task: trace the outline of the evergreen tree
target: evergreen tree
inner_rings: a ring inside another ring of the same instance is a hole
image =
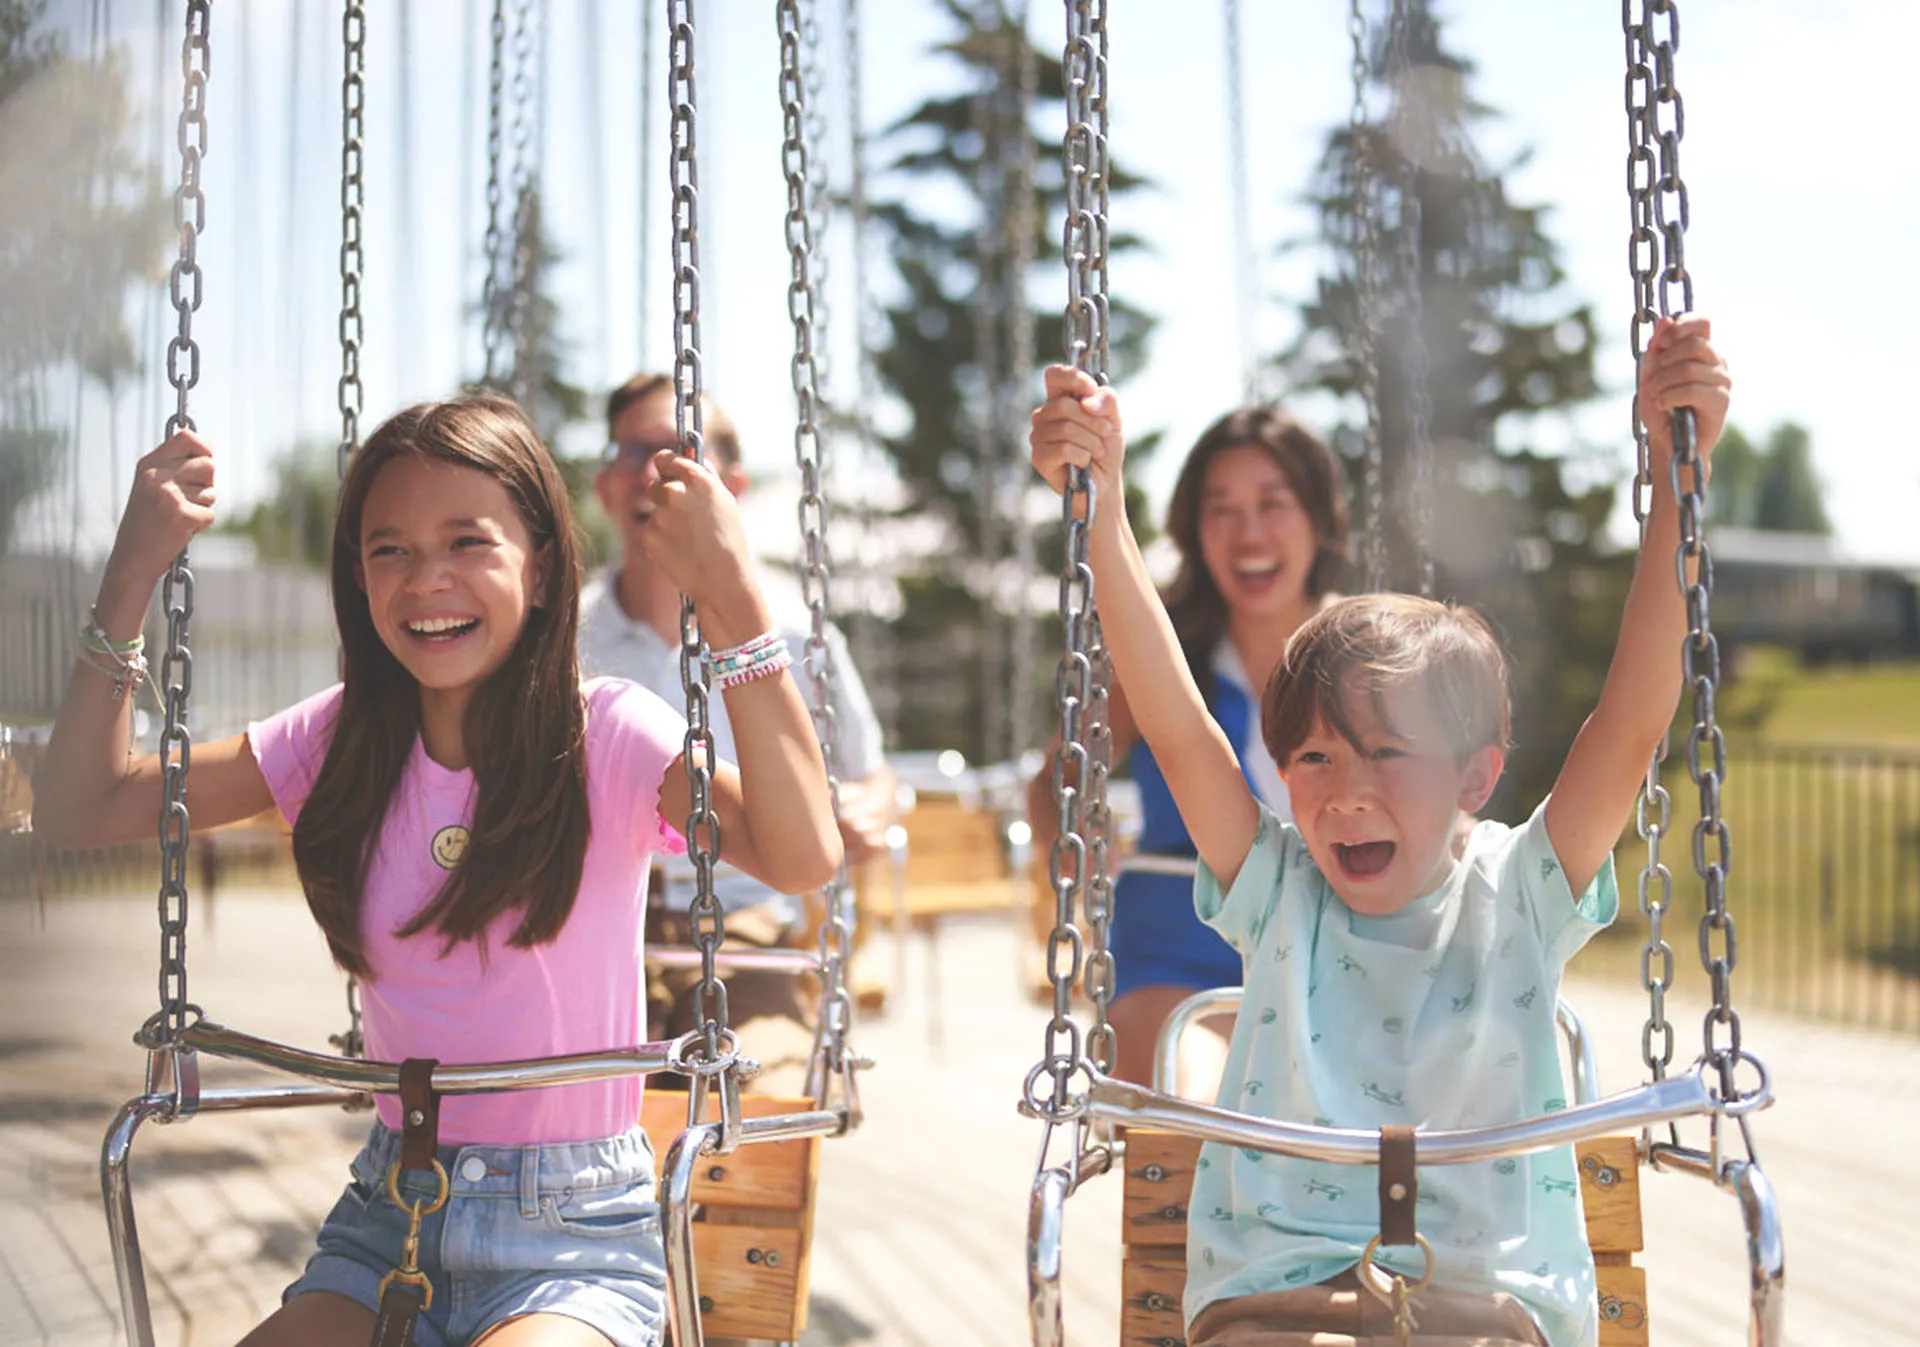
[[[1320,214],[1319,238],[1338,263],[1302,308],[1303,334],[1279,360],[1294,386],[1351,395],[1359,389],[1357,267],[1362,257],[1356,150],[1364,153],[1376,186],[1379,400],[1383,447],[1389,588],[1416,588],[1424,534],[1438,573],[1438,595],[1474,606],[1495,625],[1513,661],[1515,751],[1489,814],[1515,818],[1547,789],[1578,726],[1598,695],[1616,632],[1627,567],[1601,547],[1613,489],[1571,487],[1560,459],[1501,442],[1502,423],[1575,405],[1595,395],[1593,318],[1589,308],[1562,299],[1558,250],[1544,230],[1545,207],[1516,204],[1474,147],[1473,129],[1491,113],[1469,91],[1472,64],[1443,48],[1439,24],[1422,0],[1409,0],[1406,70],[1390,70],[1385,41],[1373,53],[1371,81],[1404,102],[1398,118],[1375,114],[1355,131],[1344,124],[1330,134],[1311,194]],[[1417,354],[1427,355],[1431,483],[1424,488],[1411,446]],[[1370,528],[1357,429],[1343,426],[1339,438],[1348,455],[1357,535]],[[1421,324],[1414,326],[1405,254],[1417,255]],[[1403,183],[1415,194],[1417,216],[1400,197]]]
[[[1832,527],[1824,505],[1824,489],[1813,468],[1809,432],[1797,423],[1783,422],[1774,428],[1762,450],[1735,426],[1727,426],[1713,455],[1711,483],[1707,494],[1709,523],[1774,531],[1831,535]]]
[[[67,370],[108,388],[139,368],[123,313],[127,289],[154,276],[165,238],[165,202],[152,167],[142,163],[132,144],[130,96],[121,60],[77,61],[67,55],[57,34],[42,29],[46,0],[0,0],[0,211],[6,242],[0,249],[0,555],[10,550],[25,507],[55,483],[69,435],[49,404],[48,378]]]
[[[1809,431],[1795,422],[1782,422],[1770,435],[1754,498],[1754,523],[1759,528],[1779,531],[1830,535],[1833,527],[1824,507],[1822,486],[1813,469]]]
[[[1019,68],[1028,38],[1002,5],[942,2],[956,35],[937,48],[962,68],[961,90],[927,99],[885,133],[897,150],[886,170],[901,196],[874,204],[870,216],[895,264],[903,297],[885,313],[884,341],[875,361],[877,375],[905,408],[905,429],[880,439],[903,486],[901,514],[935,522],[940,538],[919,555],[898,560],[906,608],[891,633],[895,667],[888,673],[898,696],[899,747],[958,747],[976,761],[1005,751],[988,728],[1008,683],[981,671],[1008,635],[992,608],[991,594],[1034,591],[1041,577],[1004,584],[1014,549],[1009,531],[1034,514],[1024,504],[1043,487],[1025,465],[1025,420],[1038,395],[1034,371],[1008,371],[1014,306],[1064,294],[1058,235],[1065,195],[1059,131],[1064,126],[1062,69],[1058,55],[1032,51],[1033,98],[1023,123]],[[1110,345],[1116,382],[1138,362],[1151,319],[1116,297],[1111,306]],[[1062,306],[1045,302],[1032,316],[1038,361],[1056,359],[1063,342]],[[1040,623],[1034,688],[1017,690],[1039,703],[1051,685],[1052,626]],[[1117,203],[1142,183],[1110,165],[1110,194]],[[1021,212],[1013,208],[1029,170],[1034,206],[1021,239]],[[1054,526],[1037,554],[1046,565],[1060,558],[1059,530]],[[1109,248],[1116,257],[1137,246],[1134,236],[1115,230]],[[958,211],[924,205],[957,195],[967,204]],[[1129,457],[1144,457],[1152,440],[1134,440]],[[997,373],[982,362],[981,352],[999,352]]]
[[[1728,423],[1712,456],[1710,488],[1707,493],[1708,526],[1753,527],[1760,483],[1764,469],[1764,456],[1738,427]]]

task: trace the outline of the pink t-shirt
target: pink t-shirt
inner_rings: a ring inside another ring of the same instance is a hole
[[[623,679],[599,678],[585,683],[588,798],[592,823],[579,894],[556,940],[524,950],[508,945],[520,912],[507,911],[487,930],[488,958],[470,941],[443,953],[444,938],[432,929],[402,940],[395,935],[440,889],[466,840],[476,789],[472,772],[442,768],[416,741],[390,804],[363,898],[365,950],[374,974],[362,987],[367,1056],[393,1062],[416,1056],[451,1063],[510,1060],[624,1047],[644,1041],[643,917],[651,853],[685,846],[657,809],[663,774],[681,750],[684,720],[656,695]],[[643,1082],[636,1078],[443,1099],[439,1126],[442,1143],[527,1144],[587,1140],[619,1135],[637,1124]],[[339,684],[248,728],[252,750],[281,813],[294,823],[325,759],[342,693]],[[378,1114],[390,1127],[400,1127],[398,1100],[382,1094]]]

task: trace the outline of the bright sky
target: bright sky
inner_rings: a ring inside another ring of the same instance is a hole
[[[1858,554],[1919,558],[1920,456],[1891,394],[1907,384],[1920,283],[1912,230],[1920,212],[1920,159],[1901,145],[1920,10],[1906,0],[1685,0],[1677,74],[1687,113],[1681,163],[1693,205],[1687,260],[1736,379],[1734,420],[1758,436],[1784,418],[1806,423],[1844,545]],[[205,306],[196,324],[206,359],[194,413],[224,454],[226,500],[258,493],[271,456],[296,438],[336,435],[340,26],[332,0],[251,0],[215,6]],[[1147,370],[1123,389],[1131,426],[1165,428],[1169,442],[1146,484],[1162,500],[1184,444],[1240,394],[1227,181],[1222,17],[1217,4],[1110,0],[1113,153],[1159,187],[1123,204],[1115,226],[1145,234],[1155,252],[1114,267],[1113,288],[1162,318]],[[391,0],[369,5],[365,424],[408,402],[445,393],[477,367],[477,249],[482,230],[485,38],[470,0],[415,0],[406,99]],[[1564,249],[1568,301],[1592,301],[1602,318],[1604,397],[1573,422],[1535,427],[1535,444],[1597,444],[1628,468],[1624,68],[1618,4],[1436,0],[1449,48],[1478,64],[1474,93],[1503,115],[1481,131],[1489,164],[1532,156],[1506,176],[1514,200],[1552,205],[1547,225]],[[751,467],[769,479],[791,471],[790,352],[772,5],[705,1],[699,54],[704,329],[709,387],[741,424]],[[577,379],[602,389],[640,364],[640,6],[627,0],[550,0],[547,196],[549,226],[567,260],[558,279]],[[1244,0],[1243,15],[1254,239],[1262,257],[1260,332],[1269,349],[1287,339],[1317,259],[1271,252],[1312,225],[1299,199],[1330,124],[1345,119],[1350,90],[1343,4]],[[865,0],[866,124],[879,129],[957,76],[926,49],[947,30],[931,0]],[[111,491],[89,492],[79,532],[102,546],[134,455],[155,440],[165,411],[154,382],[112,421],[93,405],[83,430],[87,468],[120,473]],[[851,258],[845,221],[835,222],[830,296],[839,389],[851,381]],[[155,71],[151,0],[109,0],[110,23],[144,90]],[[648,242],[654,284],[643,355],[656,366],[670,355],[663,214]],[[164,139],[171,147],[179,34],[169,18]],[[829,104],[835,182],[846,172],[844,101]],[[93,0],[56,0],[55,11],[84,44]],[[1059,42],[1059,7],[1036,3],[1032,31],[1049,45]],[[837,91],[839,0],[820,0]],[[655,206],[666,201],[664,156],[654,154]]]

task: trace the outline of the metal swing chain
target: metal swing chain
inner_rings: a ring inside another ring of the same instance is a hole
[[[359,442],[359,418],[365,401],[359,372],[363,324],[361,315],[364,98],[364,60],[366,21],[363,0],[345,0],[343,14],[343,42],[344,52],[341,203],[343,228],[341,252],[342,308],[338,324],[343,368],[338,387],[338,405],[343,421],[336,463],[337,475],[344,480]],[[364,1044],[358,980],[350,975],[345,986],[350,1028],[332,1040],[346,1056],[362,1056]]]
[[[1113,752],[1108,704],[1114,669],[1090,590],[1088,633],[1092,671],[1091,694],[1085,718],[1089,776],[1085,793],[1083,825],[1088,851],[1085,909],[1093,946],[1086,956],[1084,987],[1093,1011],[1085,1043],[1087,1057],[1102,1073],[1112,1071],[1117,1045],[1107,1016],[1115,984],[1115,968],[1110,949],[1112,894],[1109,853],[1113,830],[1107,792]],[[1088,186],[1093,194],[1092,313],[1098,319],[1093,341],[1094,375],[1103,386],[1110,376],[1109,243],[1110,197],[1107,0],[1096,0],[1088,6],[1087,31],[1093,41],[1087,56],[1086,104],[1094,119]],[[1125,510],[1123,498],[1108,502],[1108,509]],[[1090,500],[1089,523],[1097,505]]]
[[[1436,582],[1433,552],[1434,466],[1430,427],[1432,416],[1429,355],[1424,328],[1423,259],[1423,203],[1420,193],[1419,158],[1413,140],[1418,129],[1410,98],[1413,82],[1410,42],[1412,21],[1411,0],[1393,0],[1389,32],[1388,65],[1395,93],[1391,136],[1399,154],[1399,258],[1406,333],[1404,350],[1409,452],[1413,470],[1414,542],[1419,564],[1419,591],[1422,597],[1433,598]]]
[[[535,241],[531,236],[536,226],[533,156],[534,128],[530,114],[533,98],[535,41],[530,22],[533,0],[517,0],[513,40],[514,70],[510,86],[513,103],[511,184],[515,194],[506,328],[513,340],[513,363],[508,387],[513,400],[527,407],[533,387],[530,290]]]
[[[488,174],[486,197],[488,217],[485,239],[485,268],[482,305],[483,384],[491,389],[499,385],[501,349],[506,317],[499,288],[506,254],[502,222],[503,97],[506,36],[505,0],[494,0],[490,28],[489,115],[487,140]]]
[[[800,576],[811,623],[803,657],[812,692],[812,719],[822,752],[833,813],[840,813],[837,751],[838,731],[833,692],[836,685],[833,653],[826,636],[830,618],[830,567],[826,544],[827,516],[819,426],[821,407],[817,353],[817,286],[820,279],[812,269],[817,239],[812,230],[809,129],[808,82],[801,65],[801,44],[806,25],[798,0],[777,0],[776,15],[780,48],[780,92],[784,129],[782,160],[787,190],[785,240],[791,264],[788,304],[795,342],[790,374],[796,403],[795,456],[802,484],[798,512],[806,562]],[[854,922],[844,859],[824,892],[828,914],[818,937],[822,970],[824,1031],[832,1074],[843,1072],[854,1006],[844,979]]]
[[[1380,592],[1387,586],[1384,466],[1380,421],[1379,380],[1375,335],[1377,320],[1376,276],[1377,230],[1373,198],[1373,168],[1367,142],[1369,134],[1365,89],[1369,68],[1366,48],[1367,26],[1360,0],[1350,0],[1348,27],[1352,52],[1350,70],[1353,95],[1349,123],[1355,237],[1354,246],[1356,308],[1354,338],[1358,388],[1364,404],[1364,481],[1369,523],[1365,552],[1368,590]]]
[[[819,65],[821,37],[816,0],[799,0],[799,28],[802,47],[798,79],[803,92],[803,139],[806,155],[806,210],[810,236],[808,247],[809,285],[812,308],[812,363],[822,419],[826,421],[832,378],[829,287],[830,260],[826,242],[831,214],[829,160],[826,152],[829,141],[823,79]],[[824,439],[819,442],[823,458],[823,473],[830,466],[831,448]]]
[[[191,825],[185,797],[192,745],[187,713],[192,683],[192,656],[187,637],[193,606],[194,582],[185,549],[172,562],[163,582],[163,605],[168,625],[161,677],[164,723],[158,747],[164,796],[158,828],[162,872],[157,902],[160,931],[159,1008],[136,1036],[141,1045],[155,1050],[176,1042],[191,1010],[197,1019],[201,1010],[188,1001],[187,930],[189,903],[186,874]],[[165,437],[196,428],[188,409],[189,393],[200,377],[200,350],[192,333],[192,319],[203,299],[203,273],[197,261],[197,242],[206,225],[206,201],[201,185],[202,164],[208,147],[206,103],[210,63],[210,0],[188,0],[182,49],[183,99],[177,127],[182,173],[174,198],[174,222],[179,233],[179,254],[171,270],[169,288],[178,328],[166,351],[166,374],[176,393],[176,407],[166,423]]]
[[[364,401],[360,375],[360,356],[363,331],[360,303],[363,259],[362,244],[364,95],[364,52],[366,21],[362,0],[345,0],[343,15],[344,73],[342,91],[342,175],[341,179],[342,241],[340,255],[342,302],[339,324],[342,367],[337,400],[343,423],[336,464],[338,476],[345,478],[349,457],[358,444],[358,424]]]
[[[1047,970],[1053,992],[1053,1013],[1045,1027],[1042,1058],[1027,1078],[1024,1104],[1030,1113],[1056,1125],[1076,1117],[1082,1103],[1072,1095],[1072,1079],[1086,1061],[1079,1027],[1072,1017],[1072,994],[1083,968],[1083,939],[1075,923],[1076,903],[1088,880],[1090,851],[1085,832],[1085,795],[1092,781],[1085,720],[1093,698],[1094,675],[1092,625],[1094,578],[1089,560],[1089,533],[1095,501],[1092,481],[1085,469],[1070,470],[1063,492],[1066,555],[1060,585],[1059,608],[1065,632],[1065,650],[1056,674],[1056,699],[1060,716],[1060,744],[1053,763],[1052,783],[1061,825],[1050,854],[1049,875],[1056,897],[1055,922],[1047,946]],[[1065,331],[1068,360],[1083,371],[1097,368],[1098,329],[1104,314],[1087,292],[1098,274],[1091,257],[1099,247],[1098,197],[1093,185],[1097,132],[1090,94],[1098,56],[1093,29],[1095,0],[1066,0],[1066,41],[1063,61],[1068,123],[1064,146],[1067,211],[1063,242],[1069,283]],[[1041,1077],[1051,1077],[1051,1091],[1041,1094]]]
[[[1676,574],[1686,599],[1688,634],[1682,649],[1684,675],[1693,693],[1694,722],[1687,739],[1688,770],[1699,792],[1699,817],[1693,832],[1693,862],[1704,888],[1705,907],[1699,927],[1699,955],[1710,984],[1712,1006],[1703,1018],[1703,1060],[1718,1069],[1722,1101],[1735,1102],[1743,1097],[1735,1077],[1743,1053],[1740,1018],[1732,1006],[1731,978],[1738,956],[1734,921],[1727,908],[1726,878],[1731,862],[1731,840],[1719,807],[1727,767],[1724,737],[1716,721],[1715,694],[1721,678],[1718,645],[1709,625],[1713,562],[1704,537],[1705,501],[1704,467],[1697,454],[1695,416],[1684,408],[1673,413],[1670,481],[1679,509],[1680,540],[1676,554]],[[1688,198],[1679,163],[1679,145],[1684,133],[1684,105],[1674,82],[1674,59],[1680,39],[1679,13],[1674,0],[1646,0],[1646,50],[1653,63],[1653,98],[1647,122],[1658,147],[1659,172],[1653,192],[1653,220],[1661,235],[1663,263],[1655,295],[1662,316],[1693,311],[1693,285],[1685,266],[1684,237],[1689,221]],[[1686,579],[1690,560],[1696,568],[1694,581]]]
[[[670,122],[671,248],[673,271],[675,431],[688,456],[704,464],[701,355],[699,325],[698,194],[693,0],[667,0]],[[688,714],[683,761],[692,792],[685,838],[697,881],[689,912],[692,939],[701,952],[701,978],[695,990],[694,1009],[703,1037],[701,1049],[708,1064],[721,1058],[721,1036],[728,1028],[727,989],[716,970],[716,954],[724,938],[724,916],[714,891],[714,867],[720,852],[720,826],[713,810],[711,766],[715,753],[709,716],[710,680],[704,645],[691,599],[682,599],[679,665]]]
[[[1654,227],[1654,192],[1657,173],[1653,131],[1654,80],[1650,60],[1650,25],[1643,5],[1637,17],[1633,3],[1622,6],[1627,68],[1625,93],[1629,140],[1627,179],[1631,225],[1629,259],[1635,297],[1630,332],[1635,369],[1635,389],[1631,420],[1638,462],[1631,495],[1634,513],[1644,536],[1653,486],[1649,442],[1638,404],[1638,374],[1646,343],[1657,319],[1656,282],[1660,243]],[[1664,1080],[1674,1052],[1674,1032],[1664,1008],[1675,978],[1674,953],[1663,934],[1663,920],[1673,900],[1673,875],[1661,858],[1661,846],[1671,823],[1671,800],[1659,774],[1669,746],[1664,734],[1651,759],[1636,808],[1636,829],[1648,848],[1638,887],[1640,908],[1649,926],[1641,957],[1641,980],[1648,997],[1648,1017],[1642,1031],[1642,1056],[1651,1081]]]

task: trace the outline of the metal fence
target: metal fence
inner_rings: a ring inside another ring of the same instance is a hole
[[[1733,841],[1727,893],[1739,940],[1734,984],[1736,1003],[1900,1033],[1920,1033],[1920,752],[1888,749],[1734,744],[1722,808]],[[1696,799],[1683,764],[1670,764],[1666,782],[1674,802],[1671,839],[1662,852],[1675,877],[1675,909],[1666,926],[1683,983],[1704,981],[1693,953],[1693,926],[1702,901],[1690,860]],[[1630,832],[1616,854],[1623,908],[1617,927],[1580,964],[1638,976],[1638,945],[1646,930],[1634,897],[1644,850]]]

